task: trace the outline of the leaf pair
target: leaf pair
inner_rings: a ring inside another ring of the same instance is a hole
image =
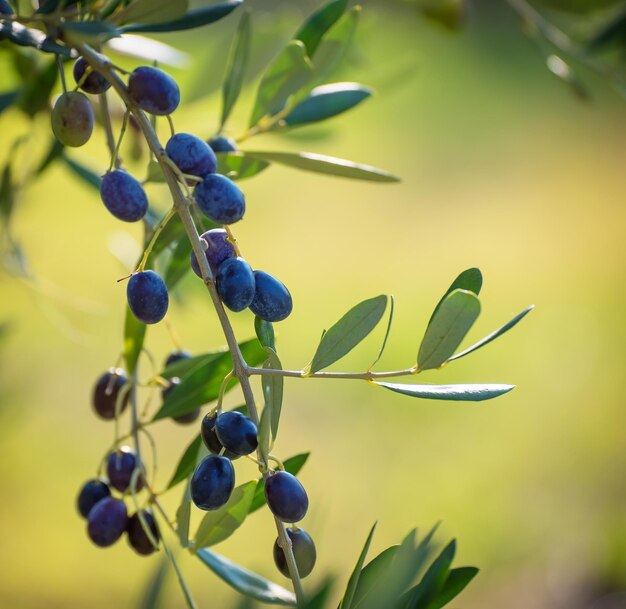
[[[482,286],[482,275],[479,269],[471,268],[461,273],[453,282],[437,305],[431,317],[419,348],[417,364],[420,371],[438,368],[450,361],[461,358],[491,342],[515,326],[533,308],[533,304],[502,326],[473,345],[457,355],[453,355],[479,315],[481,307],[478,297]]]

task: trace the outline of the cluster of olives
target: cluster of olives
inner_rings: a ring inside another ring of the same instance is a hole
[[[157,524],[150,510],[146,509],[129,516],[123,497],[112,497],[112,489],[124,494],[129,490],[137,464],[136,455],[130,447],[124,446],[108,455],[106,465],[108,481],[99,477],[87,481],[80,490],[77,501],[77,508],[81,516],[87,520],[87,535],[98,547],[107,547],[113,545],[125,532],[131,547],[140,555],[147,555],[159,549],[153,542],[158,543],[160,536]],[[138,491],[145,485],[141,475],[136,478],[133,490]],[[144,525],[150,530],[152,538],[147,534]]]
[[[204,458],[197,466],[191,479],[190,488],[191,498],[197,507],[206,511],[218,509],[227,503],[235,484],[235,472],[232,461],[255,451],[258,445],[257,427],[251,419],[238,411],[220,412],[211,412],[204,417],[201,424],[201,438],[211,454]],[[267,503],[273,514],[281,521],[287,523],[296,523],[303,519],[308,509],[309,501],[305,489],[295,476],[288,472],[280,470],[270,474],[266,479],[264,491]],[[316,550],[312,539],[304,530],[294,527],[287,531],[292,543],[294,555],[300,576],[305,577],[312,571],[316,558]],[[274,546],[274,559],[278,568],[284,575],[289,576],[285,556],[278,538]]]
[[[248,308],[261,318],[271,322],[283,320],[292,312],[292,301],[290,293],[282,283],[264,271],[254,271],[244,259],[238,256],[224,229],[215,229],[201,235],[206,247],[206,256],[215,278],[218,292],[225,305],[235,313]],[[245,196],[236,184],[227,177],[217,173],[217,159],[215,153],[236,150],[233,141],[221,136],[212,138],[208,143],[190,133],[176,133],[166,143],[165,152],[183,174],[201,179],[194,191],[194,198],[200,210],[214,223],[228,225],[241,220],[245,212]],[[166,73],[154,67],[142,66],[132,72],[128,81],[128,93],[133,102],[147,113],[158,116],[171,114],[180,104],[180,91],[175,80]],[[122,221],[133,222],[141,220],[148,211],[148,199],[140,182],[123,169],[113,169],[103,176],[100,188],[101,199],[111,214]],[[60,141],[69,146],[80,146],[87,142],[93,130],[94,114],[88,98],[82,92],[72,91],[61,94],[52,110],[52,124],[54,133]],[[132,274],[127,287],[127,299],[133,314],[143,323],[154,324],[162,320],[168,310],[169,300],[167,288],[162,278],[153,270],[141,271]],[[87,93],[103,94],[111,85],[99,72],[93,72],[82,57],[75,63],[73,72],[77,85]],[[200,276],[198,262],[192,252],[191,263],[194,270]]]

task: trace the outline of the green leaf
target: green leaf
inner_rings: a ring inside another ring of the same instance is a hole
[[[460,594],[470,582],[478,573],[480,569],[473,567],[461,567],[450,570],[447,578],[442,588],[434,600],[428,605],[427,609],[440,609],[446,605]]]
[[[284,119],[285,124],[291,127],[321,121],[338,115],[353,108],[372,95],[372,90],[357,83],[342,82],[319,86],[313,89],[308,97],[295,106]]]
[[[32,118],[37,114],[48,109],[52,92],[56,84],[58,77],[58,69],[56,61],[52,60],[47,62],[39,69],[30,73],[16,101],[16,105],[28,116]]]
[[[12,215],[15,201],[15,191],[12,179],[12,174],[11,159],[9,158],[2,172],[0,179],[0,215],[3,219],[4,223],[8,224]]]
[[[371,605],[370,599],[374,598],[379,599],[383,592],[384,587],[394,560],[396,552],[399,546],[395,545],[388,548],[382,552],[373,559],[362,569],[353,599],[352,609],[359,609],[363,604],[367,605]]]
[[[270,437],[271,433],[270,426],[272,415],[272,411],[271,404],[266,403],[263,409],[259,423],[257,434],[258,444],[259,450],[262,456],[263,461],[267,463],[270,451]]]
[[[216,22],[229,14],[235,9],[242,4],[243,0],[230,0],[224,2],[201,8],[194,9],[187,12],[181,17],[170,20],[164,21],[146,23],[143,18],[141,25],[131,25],[120,28],[123,33],[145,33],[168,32],[187,30],[196,28]],[[154,0],[148,0],[149,3]],[[136,19],[132,21],[140,21]]]
[[[453,361],[465,356],[474,351],[486,345],[505,333],[512,328],[534,308],[534,305],[531,305],[524,310],[508,322],[473,345],[461,352],[449,358],[448,361]]]
[[[375,384],[395,392],[412,397],[427,399],[455,401],[482,401],[498,397],[512,390],[516,386],[503,384],[465,384],[445,385],[423,384],[400,384],[394,383],[376,382]]]
[[[161,168],[159,164],[155,159],[151,159],[148,164],[146,175],[145,182],[158,183],[165,183],[165,177]]]
[[[185,275],[191,269],[190,262],[191,245],[187,239],[181,239],[177,244],[168,262],[164,275],[164,280],[169,291],[171,291],[175,286]]]
[[[313,69],[303,43],[299,41],[291,41],[283,50],[268,68],[263,76],[257,92],[256,99],[248,126],[253,127],[266,115],[272,116],[281,110],[288,98],[302,88],[311,78]]]
[[[588,42],[586,46],[587,50],[593,52],[613,45],[617,45],[623,48],[626,43],[626,6],[610,21],[597,32]]]
[[[167,574],[167,567],[168,563],[166,558],[161,558],[143,590],[142,597],[140,602],[139,609],[158,609],[161,605],[162,593]]]
[[[187,547],[189,543],[189,531],[191,508],[190,481],[187,481],[181,502],[176,512],[177,532],[181,546],[183,547]]]
[[[276,352],[275,343],[275,335],[272,323],[255,316],[255,320],[254,323],[256,335],[259,341],[263,347],[267,347]]]
[[[452,355],[476,320],[480,312],[480,302],[475,293],[465,290],[457,289],[446,296],[429,323],[419,349],[417,361],[419,371],[437,368],[446,362]]]
[[[14,90],[5,92],[0,95],[0,113],[1,113],[13,105],[16,101],[19,95],[21,89],[16,89]]]
[[[472,292],[478,296],[482,287],[483,280],[481,271],[477,268],[474,267],[466,270],[459,274],[449,287],[436,306],[429,321],[430,324],[435,314],[447,296],[456,289],[462,289]]]
[[[466,12],[466,0],[425,0],[419,7],[420,12],[425,16],[450,30],[455,31],[461,28],[464,21]]]
[[[197,609],[197,607],[182,573],[174,556],[163,539],[161,541],[165,552],[168,559],[172,565],[175,571],[186,602],[189,609]]]
[[[243,151],[238,152],[218,153],[216,155],[218,162],[217,172],[223,175],[227,175],[231,179],[235,181],[250,178],[260,173],[271,164],[267,161],[249,156]]]
[[[126,369],[129,374],[134,374],[139,356],[142,350],[146,331],[146,324],[137,320],[127,305],[125,318],[123,350]]]
[[[120,12],[115,16],[115,21],[119,23],[139,23],[150,24],[162,22],[178,18],[186,12],[189,4],[188,0],[134,0]],[[122,31],[137,31],[123,28]]]
[[[207,549],[199,549],[195,555],[220,578],[236,590],[245,595],[269,604],[292,606],[296,605],[295,595],[278,585],[263,578],[234,563],[228,559]]]
[[[314,60],[314,79],[316,83],[323,83],[331,76],[345,57],[352,43],[360,17],[361,7],[356,5],[338,21],[328,32],[324,37],[316,52]]]
[[[198,434],[186,449],[181,458],[174,473],[167,486],[167,491],[181,482],[187,479],[194,469],[196,465],[203,444],[200,436]]]
[[[269,405],[271,414],[270,425],[272,438],[276,439],[280,418],[283,399],[283,393],[284,377],[277,375],[262,375],[262,384],[266,407]],[[262,368],[278,370],[282,369],[282,364],[275,351],[269,347],[265,347],[268,357]]]
[[[224,352],[213,358],[205,365],[193,369],[181,377],[181,383],[173,388],[164,401],[162,406],[152,419],[156,421],[163,418],[178,416],[189,412],[205,404],[217,399],[223,379],[232,369],[232,360],[229,352]],[[240,344],[240,349],[245,360],[252,366],[259,364],[265,359],[265,353],[257,340],[255,339]],[[232,378],[226,389],[232,388],[237,382]]]
[[[226,65],[226,69],[222,92],[223,97],[222,112],[220,124],[220,130],[223,128],[239,96],[243,83],[245,71],[248,64],[250,51],[251,34],[250,15],[246,10],[242,16],[230,49]]]
[[[381,295],[361,302],[351,309],[324,334],[311,363],[310,372],[314,373],[327,367],[347,354],[355,347],[376,327],[383,315],[387,305],[388,296]]]
[[[276,163],[303,170],[335,176],[375,182],[398,182],[399,178],[387,172],[368,165],[359,164],[346,160],[308,152],[301,152],[297,153],[289,152],[259,151],[245,151],[245,156],[265,161],[271,163]]]
[[[210,363],[228,353],[228,348],[225,347],[202,354],[178,360],[170,364],[161,372],[161,376],[170,379],[174,377],[178,377],[182,378],[199,369],[205,367]]]
[[[309,457],[310,453],[303,453],[287,459],[283,463],[286,471],[294,475],[298,473],[304,465]],[[265,482],[261,478],[258,483],[253,501],[249,513],[252,513],[261,508],[266,502],[264,491]]]
[[[21,46],[30,46],[35,48],[42,52],[58,54],[69,58],[73,55],[70,48],[49,40],[45,34],[39,30],[27,28],[19,23],[3,21],[0,24],[0,40],[7,38],[14,43]]]
[[[376,522],[372,527],[352,573],[348,582],[346,590],[339,606],[339,609],[352,609],[353,605],[353,601],[358,585],[362,569],[376,526]]]
[[[226,504],[218,509],[207,513],[201,522],[195,536],[194,545],[195,549],[211,546],[228,538],[242,524],[249,512],[257,484],[256,479],[235,488]]]
[[[372,364],[371,363],[370,369],[374,367],[378,362],[382,356],[384,352],[390,332],[392,324],[394,310],[395,300],[393,295],[390,295],[390,309],[387,326],[383,342],[380,350],[376,358]]]
[[[42,174],[53,162],[61,157],[64,149],[64,145],[60,141],[53,137],[51,141],[50,146],[47,153],[35,171],[35,175],[38,176]]]
[[[158,236],[152,250],[151,256],[156,257],[171,245],[179,240],[184,239],[186,235],[184,226],[179,216],[177,215],[170,219],[168,223]],[[153,236],[153,231],[151,231],[146,240],[145,245],[147,245]],[[160,223],[159,219],[154,228]]]
[[[85,184],[95,189],[99,192],[100,191],[101,179],[99,175],[89,168],[81,163],[71,158],[64,153],[61,158],[65,164],[73,174],[80,178]]]
[[[307,53],[309,57],[313,57],[316,50],[322,39],[326,33],[344,13],[347,7],[348,0],[334,0],[324,5],[310,16],[294,36],[294,39],[302,41],[306,48]]]
[[[79,43],[98,44],[121,35],[120,31],[112,25],[103,21],[86,21],[78,22],[72,21],[62,22],[61,29],[64,39],[71,43]]]
[[[409,591],[406,609],[427,609],[429,604],[433,601],[442,589],[450,571],[450,566],[453,560],[456,550],[456,541],[452,540],[443,550],[428,569],[419,584]]]

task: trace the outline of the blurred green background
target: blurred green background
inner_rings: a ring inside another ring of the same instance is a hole
[[[626,124],[623,99],[602,79],[583,70],[593,98],[581,102],[545,68],[544,57],[522,32],[512,12],[498,3],[475,3],[466,28],[454,34],[420,18],[410,5],[365,2],[356,47],[336,78],[372,85],[378,94],[354,111],[327,123],[245,143],[248,149],[308,150],[379,166],[403,177],[399,185],[377,185],[309,174],[275,166],[242,185],[249,203],[245,221],[233,228],[247,260],[284,280],[295,300],[294,315],[279,325],[279,352],[285,367],[296,368],[309,362],[321,333],[357,301],[384,292],[396,297],[395,322],[380,370],[411,366],[433,306],[460,270],[476,265],[484,271],[483,312],[466,343],[487,333],[533,302],[538,308],[512,333],[471,357],[420,378],[422,382],[512,382],[518,389],[496,401],[474,404],[417,401],[355,382],[288,379],[277,453],[283,457],[310,450],[313,454],[301,474],[312,504],[303,525],[317,541],[318,565],[307,585],[338,574],[335,592],[339,594],[374,519],[380,521],[371,554],[399,541],[414,525],[423,531],[441,519],[440,540],[459,539],[458,561],[482,568],[479,576],[453,606],[468,609],[574,609],[625,606],[595,600],[626,588],[625,384],[624,359]],[[111,253],[132,258],[141,229],[120,223],[107,214],[95,193],[57,164],[23,195],[12,225],[40,287],[0,274],[0,317],[9,327],[0,347],[0,606],[8,608],[135,607],[159,558],[138,558],[123,540],[106,552],[90,544],[74,505],[77,489],[94,473],[113,440],[113,426],[92,416],[89,396],[96,376],[116,362],[121,346],[126,286],[115,282],[129,270]],[[174,115],[177,129],[209,137],[217,129],[225,54],[239,16],[235,14],[217,25],[160,39],[190,54],[186,67],[171,70],[181,85],[184,105]],[[229,129],[231,136],[243,131],[259,71],[318,2],[252,2],[254,41],[251,75]],[[190,275],[180,286],[168,317],[183,346],[196,354],[224,343],[202,283]],[[275,532],[268,510],[260,510],[217,551],[287,586],[270,559]],[[200,608],[233,607],[237,596],[191,556],[179,556]],[[164,485],[195,430],[165,421],[153,427],[158,446],[158,485]],[[51,137],[45,115],[32,126],[17,111],[7,111],[0,119],[3,160],[17,134],[35,130],[23,155],[41,154]],[[382,326],[335,369],[366,369],[382,339]],[[101,131],[73,156],[103,173],[108,161]],[[166,326],[161,324],[149,330],[148,347],[159,362],[174,347]],[[230,316],[240,340],[253,335],[252,317],[248,312]],[[184,607],[174,576],[168,576],[163,607]],[[1,90],[14,80],[6,53],[1,54]],[[254,464],[236,462],[238,482],[255,476]],[[154,185],[148,192],[158,208],[167,208],[166,194]],[[174,511],[181,494],[176,488],[164,501]],[[131,167],[142,177],[146,160]],[[235,389],[227,403],[241,402]]]

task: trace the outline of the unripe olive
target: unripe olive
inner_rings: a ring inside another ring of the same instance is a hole
[[[89,100],[82,92],[64,92],[56,101],[51,114],[51,123],[53,131],[58,140],[66,146],[77,147],[84,145],[89,139],[93,131],[95,119],[93,109]]]

